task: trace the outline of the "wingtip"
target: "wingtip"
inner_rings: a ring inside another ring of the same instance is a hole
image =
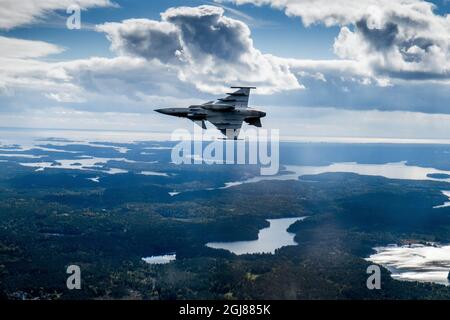
[[[232,86],[229,88],[236,89],[257,89],[256,87],[252,86]]]

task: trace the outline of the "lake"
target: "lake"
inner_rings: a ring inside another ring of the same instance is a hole
[[[361,175],[384,177],[390,179],[413,180],[419,180],[438,181],[450,183],[450,178],[434,178],[433,175],[441,174],[442,175],[449,175],[450,171],[440,170],[433,168],[408,165],[406,161],[399,161],[401,162],[378,164],[361,164],[356,162],[336,163],[325,166],[309,166],[287,165],[285,167],[287,172],[279,175],[267,176],[258,176],[245,180],[240,181],[226,182],[225,185],[215,189],[226,189],[248,183],[256,183],[261,181],[274,180],[284,181],[287,180],[297,180],[304,176],[311,175],[316,175],[326,173],[353,173]],[[212,187],[210,190],[214,190]]]
[[[270,226],[259,231],[257,240],[247,241],[223,242],[211,242],[206,244],[207,247],[218,249],[225,249],[237,255],[247,254],[266,253],[274,254],[276,249],[286,246],[298,244],[294,241],[295,234],[287,232],[287,229],[296,222],[306,219],[306,217],[298,217],[295,218],[268,219]]]

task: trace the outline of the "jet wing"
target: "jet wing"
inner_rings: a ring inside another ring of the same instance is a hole
[[[221,133],[227,137],[227,139],[237,139],[240,130],[242,126],[243,120],[233,120],[231,121],[222,119],[220,120],[209,120],[217,129],[221,131]]]
[[[192,120],[195,124],[201,127],[201,128],[206,130],[207,128],[204,120]]]
[[[244,120],[244,121],[250,125],[252,125],[258,127],[262,127],[261,118],[252,118]]]

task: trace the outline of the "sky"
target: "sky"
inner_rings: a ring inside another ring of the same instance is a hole
[[[250,99],[250,106],[268,112],[262,123],[265,128],[280,130],[281,138],[338,137],[400,139],[450,139],[450,2],[445,0],[429,2],[420,0],[343,0],[332,2],[324,0],[240,0],[183,1],[90,0],[0,0],[0,127],[124,130],[131,130],[169,133],[178,128],[193,129],[189,120],[168,117],[154,112],[156,108],[186,106],[215,99],[227,92],[230,85],[248,85],[257,87]],[[80,29],[68,29],[66,22],[71,13],[65,10],[74,5],[80,6]]]

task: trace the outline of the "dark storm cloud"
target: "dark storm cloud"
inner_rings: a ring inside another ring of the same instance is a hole
[[[193,54],[208,54],[224,60],[235,61],[243,54],[249,51],[252,44],[249,40],[249,30],[247,26],[239,21],[223,18],[223,10],[211,7],[201,11],[194,11],[182,8],[176,8],[170,9],[163,14],[163,19],[179,27],[183,43],[189,50]]]
[[[195,8],[182,7],[172,8],[162,14],[162,21],[156,21],[145,19],[129,19],[119,23],[108,23],[97,26],[97,30],[106,33],[108,38],[111,42],[111,47],[115,52],[151,59],[155,58],[163,62],[173,61],[177,54],[179,58],[201,59],[206,54],[225,61],[237,62],[242,55],[249,52],[252,48],[249,28],[242,22],[224,17],[222,8],[207,6]]]
[[[377,50],[384,50],[390,47],[395,43],[395,39],[398,33],[398,26],[391,22],[386,23],[383,27],[378,29],[376,28],[369,28],[368,23],[366,19],[362,19],[356,23],[357,30],[361,33],[364,38]]]
[[[144,19],[129,19],[119,23],[108,23],[98,26],[96,30],[107,33],[108,38],[111,42],[112,49],[121,53],[145,58],[150,60],[155,58],[163,62],[168,62],[175,59],[177,51],[181,51],[181,46],[178,29],[167,23],[152,21]]]

